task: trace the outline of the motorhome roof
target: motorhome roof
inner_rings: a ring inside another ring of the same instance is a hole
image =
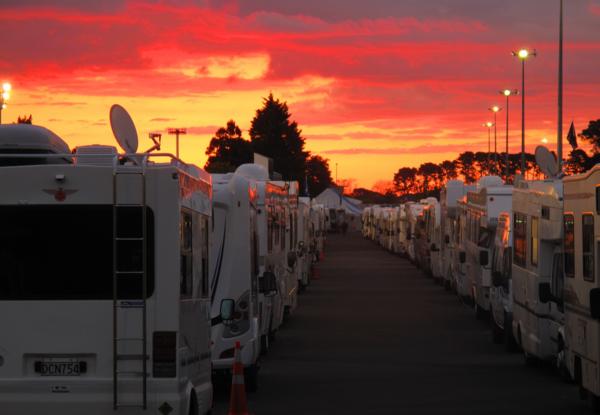
[[[11,154],[68,154],[71,152],[66,142],[62,140],[59,136],[44,127],[27,124],[9,124],[7,125],[0,125],[0,153]],[[55,162],[62,163],[66,163],[63,159],[55,159]]]

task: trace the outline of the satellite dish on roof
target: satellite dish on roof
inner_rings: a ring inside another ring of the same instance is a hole
[[[137,152],[138,146],[138,137],[135,125],[129,113],[121,106],[115,103],[110,109],[110,122],[112,131],[120,147],[127,153],[133,154]]]
[[[551,178],[556,177],[559,171],[557,161],[555,155],[551,152],[544,146],[537,146],[535,152],[535,156],[536,162],[541,170],[546,176]]]

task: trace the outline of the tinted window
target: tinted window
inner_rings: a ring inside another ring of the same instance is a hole
[[[532,217],[531,220],[531,264],[535,266],[538,264],[539,246],[539,239],[538,235],[539,225],[539,221],[537,217]]]
[[[573,278],[575,273],[574,266],[574,216],[571,214],[565,214],[564,217],[564,268],[565,276],[568,277]]]
[[[0,296],[1,300],[107,300],[113,298],[113,207],[109,205],[38,205],[34,206],[0,206]],[[116,244],[118,269],[126,272],[119,277],[119,298],[133,299],[142,297],[142,274],[143,242],[136,230],[142,222],[142,208],[130,208],[122,211],[117,208],[117,234],[121,239]],[[147,292],[150,297],[154,289],[153,266],[154,239],[152,211],[147,209]]]
[[[524,267],[526,266],[526,253],[527,241],[526,237],[527,227],[527,216],[519,213],[515,213],[514,216],[514,254],[513,256],[514,264]]]
[[[594,281],[594,216],[587,214],[582,216],[582,244],[583,274],[583,278],[588,281]]]

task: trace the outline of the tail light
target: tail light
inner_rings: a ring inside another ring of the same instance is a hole
[[[153,377],[158,378],[171,378],[176,377],[176,360],[177,351],[176,332],[170,331],[164,331],[162,332],[154,332],[153,337]]]
[[[223,332],[223,338],[230,338],[242,335],[247,332],[250,328],[250,291],[246,291],[238,298],[235,304],[235,308],[234,317],[231,323],[225,326]]]

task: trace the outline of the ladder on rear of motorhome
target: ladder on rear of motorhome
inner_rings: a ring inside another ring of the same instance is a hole
[[[147,307],[146,300],[148,291],[147,268],[148,250],[147,237],[148,213],[146,204],[146,160],[138,166],[115,166],[113,172],[113,410],[128,407],[147,409],[147,388],[149,355],[147,349]],[[121,380],[139,379],[141,399],[137,401],[120,402]],[[130,326],[126,326],[127,332],[126,336],[119,325],[124,321],[125,314],[131,320],[140,321],[141,327],[133,333]]]

